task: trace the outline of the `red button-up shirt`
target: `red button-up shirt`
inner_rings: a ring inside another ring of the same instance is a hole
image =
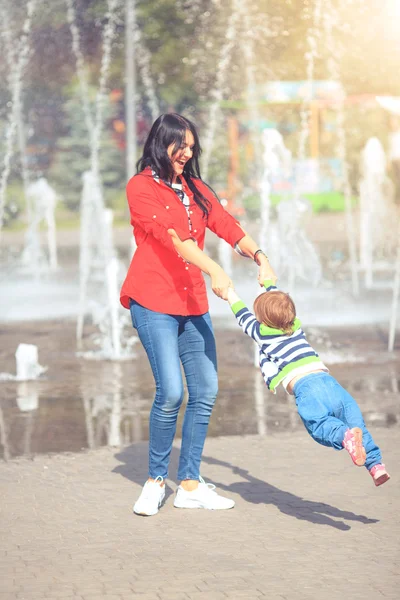
[[[151,169],[148,168],[130,179],[127,185],[127,196],[137,247],[121,290],[120,299],[123,306],[129,309],[129,298],[133,299],[143,306],[153,311],[183,316],[205,314],[208,310],[208,302],[203,274],[199,268],[186,262],[178,253],[167,230],[173,228],[182,241],[191,238],[195,239],[200,249],[204,248],[206,226],[233,247],[245,234],[239,224],[222,206],[206,185],[200,180],[195,181],[196,186],[211,203],[211,207],[208,217],[203,217],[203,212],[194,201],[193,194],[182,176],[183,189],[190,200],[190,217],[193,228],[190,232],[186,209],[176,193],[161,180],[153,177]]]

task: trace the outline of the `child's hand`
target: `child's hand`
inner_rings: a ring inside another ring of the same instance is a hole
[[[276,285],[277,277],[274,271],[270,265],[268,259],[265,260],[264,257],[260,257],[261,262],[260,263],[260,267],[258,277],[258,281],[261,288],[264,284],[264,280],[271,280],[274,286]]]
[[[228,288],[227,299],[230,305],[234,304],[236,302],[240,299],[233,288],[234,287],[230,287]]]

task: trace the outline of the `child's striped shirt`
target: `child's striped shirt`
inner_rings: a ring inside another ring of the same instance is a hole
[[[290,381],[296,376],[320,369],[328,372],[327,368],[320,359],[318,354],[308,343],[299,319],[294,320],[293,334],[287,334],[281,330],[272,328],[257,321],[253,315],[241,300],[234,303],[231,308],[244,332],[254,340],[259,345],[259,363],[267,387],[274,392],[280,383],[286,388]],[[265,281],[266,292],[272,292],[278,289],[269,281]]]

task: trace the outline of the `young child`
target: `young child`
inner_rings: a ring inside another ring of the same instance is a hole
[[[299,320],[296,316],[295,306],[289,295],[278,290],[270,279],[264,282],[266,291],[258,296],[254,303],[255,318],[231,287],[228,291],[228,301],[240,327],[259,345],[259,358],[261,370],[267,387],[274,393],[280,382],[288,393],[295,396],[298,413],[311,437],[320,444],[340,450],[344,447],[348,452],[354,464],[361,466],[365,465],[373,479],[375,486],[380,486],[391,478],[382,463],[380,450],[373,440],[365,425],[360,409],[350,394],[332,377],[314,349],[307,342]]]

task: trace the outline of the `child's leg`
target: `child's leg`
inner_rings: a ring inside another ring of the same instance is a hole
[[[363,431],[363,445],[366,451],[366,458],[365,467],[369,470],[375,465],[382,463],[381,451],[374,441],[370,433],[366,427],[364,421],[360,408],[352,396],[337,382],[334,383],[341,389],[337,392],[341,395],[343,406],[343,420],[349,428],[358,427]]]
[[[327,373],[316,373],[301,379],[295,384],[294,391],[298,412],[308,432],[315,441],[323,445],[332,447],[338,450],[344,449],[342,444],[348,425],[334,415],[334,406],[331,401],[331,396],[328,383],[331,378]]]

